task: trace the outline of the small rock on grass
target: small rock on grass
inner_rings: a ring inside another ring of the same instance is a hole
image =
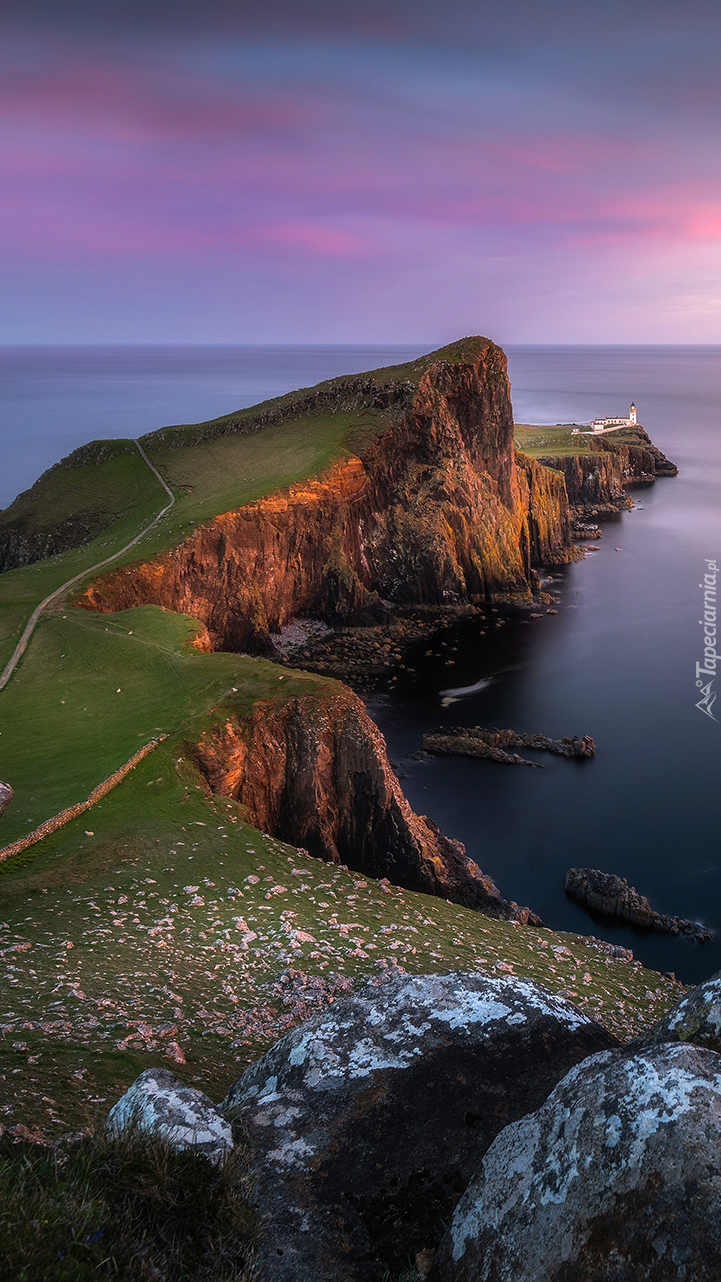
[[[3,782],[0,782],[0,816],[6,810],[13,798],[13,790],[11,786]]]
[[[112,1109],[107,1120],[106,1127],[109,1133],[121,1134],[133,1128],[162,1137],[178,1150],[191,1148],[206,1154],[211,1160],[217,1162],[233,1145],[230,1125],[220,1114],[208,1096],[193,1087],[185,1086],[168,1068],[151,1068],[142,1073]]]

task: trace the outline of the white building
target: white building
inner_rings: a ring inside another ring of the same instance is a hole
[[[629,414],[627,418],[615,417],[611,417],[597,418],[590,423],[590,428],[592,433],[597,433],[625,426],[634,426],[637,422],[637,413],[635,403],[631,403]]]

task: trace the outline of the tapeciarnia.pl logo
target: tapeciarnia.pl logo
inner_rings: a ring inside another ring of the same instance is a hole
[[[716,638],[717,634],[716,619],[717,614],[716,599],[716,584],[718,569],[716,561],[707,558],[705,561],[707,568],[703,581],[699,586],[703,592],[703,617],[699,622],[704,630],[704,658],[703,663],[696,662],[696,686],[700,691],[702,696],[695,706],[706,715],[716,721],[712,710],[717,694],[712,688],[716,674],[716,666],[719,656],[716,651]]]

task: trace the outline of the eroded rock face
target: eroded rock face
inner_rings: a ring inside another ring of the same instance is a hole
[[[0,816],[2,815],[9,805],[13,798],[14,793],[10,785],[0,781]]]
[[[220,1114],[209,1098],[200,1091],[184,1085],[169,1069],[153,1068],[142,1073],[111,1110],[106,1125],[109,1132],[120,1133],[134,1126],[144,1131],[161,1136],[178,1149],[192,1148],[204,1153],[213,1161],[218,1161],[233,1145],[230,1125]]]
[[[223,1104],[228,1115],[242,1115],[254,1149],[255,1185],[264,1243],[261,1277],[269,1282],[356,1282],[382,1278],[385,1268],[399,1269],[421,1249],[435,1246],[449,1215],[491,1141],[505,1125],[537,1107],[570,1065],[616,1040],[567,1002],[529,981],[490,979],[474,973],[398,978],[375,982],[287,1035],[236,1082]]]
[[[563,559],[570,544],[568,504],[562,476],[521,455],[514,455],[512,411],[505,356],[498,346],[480,337],[466,342],[466,360],[448,362],[440,351],[414,387],[405,390],[401,412],[389,414],[387,427],[355,456],[343,458],[321,475],[214,518],[172,551],[146,562],[107,573],[88,588],[79,603],[90,610],[116,610],[151,601],[203,621],[211,648],[269,652],[270,635],[300,614],[349,625],[386,622],[390,604],[439,606],[484,599],[497,592],[528,592],[531,558]]]
[[[222,728],[206,732],[196,750],[196,760],[212,791],[236,799],[245,807],[249,820],[262,831],[307,849],[310,854],[377,878],[386,877],[405,888],[435,894],[501,919],[543,924],[529,909],[503,899],[493,881],[467,856],[462,843],[445,837],[429,818],[414,815],[388,762],[384,738],[367,714],[362,701],[348,688],[335,684],[291,700],[275,710],[257,704],[247,721],[228,716]]]
[[[616,1052],[599,1053],[570,1071],[538,1111],[506,1127],[486,1153],[479,1172],[457,1206],[450,1229],[439,1250],[432,1276],[445,1282],[537,1282],[542,1275],[545,1282],[715,1282],[721,1274],[721,1059],[716,1053],[687,1046],[659,1046],[632,1056]]]
[[[721,971],[716,974],[680,999],[671,1009],[657,1028],[652,1031],[649,1040],[655,1043],[667,1043],[682,1042],[721,1052]]]

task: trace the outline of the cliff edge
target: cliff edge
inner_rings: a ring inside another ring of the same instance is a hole
[[[462,843],[445,837],[430,818],[414,815],[388,762],[384,738],[367,714],[362,701],[346,687],[336,682],[305,696],[290,699],[279,707],[260,700],[245,720],[230,710],[222,723],[207,731],[190,750],[212,793],[233,798],[243,806],[247,820],[262,831],[289,842],[330,863],[344,863],[359,872],[469,907],[501,920],[543,924],[529,909],[503,899],[494,883],[466,853]]]
[[[533,459],[514,452],[512,407],[504,352],[486,338],[472,338],[438,351],[402,370],[414,376],[400,380],[390,369],[387,387],[403,389],[403,397],[387,395],[369,375],[368,410],[383,405],[383,423],[364,434],[363,394],[354,383],[353,405],[357,420],[348,452],[317,477],[284,488],[205,523],[171,551],[102,576],[87,589],[78,603],[90,610],[112,611],[150,602],[194,616],[206,624],[208,648],[270,652],[270,635],[301,613],[344,625],[387,621],[395,605],[443,605],[486,600],[498,594],[528,594],[532,561],[565,559],[570,542],[568,504],[563,478]]]

